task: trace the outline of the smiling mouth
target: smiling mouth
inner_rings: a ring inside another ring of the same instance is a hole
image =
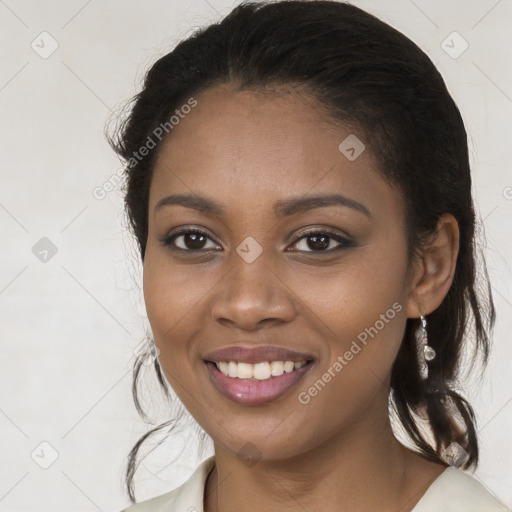
[[[312,362],[312,360],[305,360],[301,361],[264,361],[252,364],[248,363],[232,361],[212,362],[222,374],[228,377],[233,378],[251,381],[262,381],[271,379],[274,377],[278,377],[284,374],[293,372]]]
[[[245,406],[255,406],[262,405],[277,399],[285,395],[299,383],[314,365],[314,360],[308,359],[301,361],[264,361],[256,363],[248,363],[229,361],[215,362],[204,360],[209,380],[220,393],[232,401]]]

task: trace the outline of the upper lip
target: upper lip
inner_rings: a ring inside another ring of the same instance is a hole
[[[280,347],[268,345],[250,347],[239,345],[227,347],[213,351],[204,356],[204,360],[217,363],[230,361],[248,363],[256,363],[268,361],[286,361],[299,362],[316,359],[311,353],[298,352]]]

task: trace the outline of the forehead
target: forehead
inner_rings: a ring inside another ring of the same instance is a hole
[[[355,160],[346,150],[353,146],[358,153],[364,146],[364,137],[357,128],[332,121],[325,108],[310,96],[297,90],[275,89],[271,91],[237,90],[231,85],[222,85],[205,91],[196,96],[197,105],[175,125],[160,147],[151,186],[150,209],[164,193],[192,193],[219,197],[232,204],[239,202],[247,207],[262,208],[262,198],[275,200],[282,197],[327,192],[338,192],[353,196],[355,200],[372,201],[379,196],[383,206],[390,201],[396,201],[396,193],[382,177],[369,150],[365,148]]]

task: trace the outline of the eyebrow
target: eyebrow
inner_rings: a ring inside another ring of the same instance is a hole
[[[330,194],[328,195],[319,195],[303,197],[294,197],[284,200],[277,201],[274,206],[274,213],[279,217],[287,216],[317,208],[332,206],[342,206],[351,208],[366,215],[371,218],[371,214],[367,207],[355,200],[339,194]],[[159,200],[155,207],[155,213],[165,206],[178,205],[196,210],[208,214],[220,216],[225,215],[225,210],[221,205],[210,199],[200,196],[191,194],[189,195],[178,194],[165,197]]]

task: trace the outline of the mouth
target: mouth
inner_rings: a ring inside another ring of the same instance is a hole
[[[286,373],[290,373],[306,365],[310,360],[305,360],[301,361],[266,361],[253,364],[233,361],[225,361],[214,363],[219,371],[228,377],[254,381],[270,380],[273,377],[278,377]]]
[[[314,363],[314,359],[304,359],[299,361],[279,360],[263,361],[252,363],[237,361],[205,361],[208,375],[215,388],[224,396],[237,403],[247,405],[259,405],[273,401],[284,395],[297,385],[306,373],[310,370]]]

